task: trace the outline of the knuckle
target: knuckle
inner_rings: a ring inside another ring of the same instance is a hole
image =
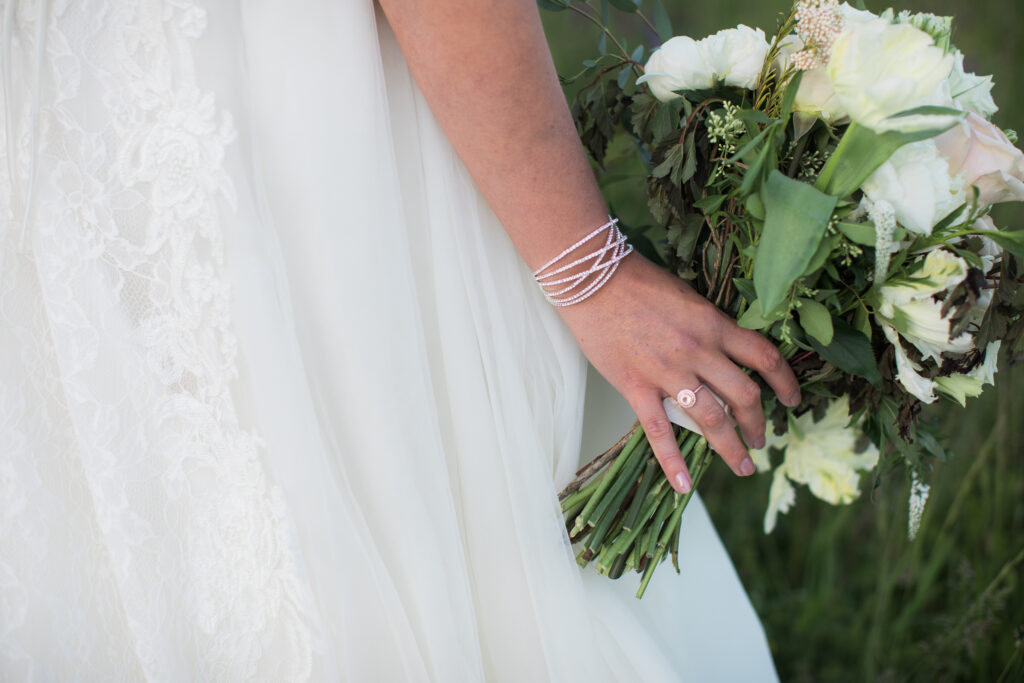
[[[708,402],[699,409],[699,422],[708,429],[714,430],[722,426],[726,418],[725,414],[721,407],[712,402]]]
[[[671,425],[667,419],[663,417],[653,417],[645,421],[643,425],[644,430],[651,442],[659,441],[674,437],[673,431]]]
[[[754,381],[749,381],[744,383],[739,393],[739,400],[742,407],[752,409],[760,406],[761,402],[761,389]]]
[[[770,344],[765,344],[761,353],[761,365],[760,370],[766,372],[773,372],[781,368],[784,362],[784,358],[777,348]]]

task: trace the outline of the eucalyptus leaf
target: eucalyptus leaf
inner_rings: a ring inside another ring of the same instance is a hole
[[[831,344],[834,332],[831,313],[824,305],[813,299],[801,298],[797,312],[800,323],[807,334],[824,346]]]
[[[816,352],[824,359],[843,371],[866,378],[873,386],[880,387],[882,382],[877,360],[870,343],[861,332],[839,319],[833,319],[833,338],[831,344],[823,345],[811,336],[808,340]]]
[[[661,0],[653,0],[653,21],[660,40],[664,42],[672,38],[674,34],[670,18]]]
[[[822,193],[810,185],[787,177],[777,170],[772,170],[761,192],[766,214],[764,229],[761,234],[755,260],[754,281],[758,296],[766,309],[772,310],[782,302],[794,281],[803,274],[818,248],[836,203],[836,197]]]

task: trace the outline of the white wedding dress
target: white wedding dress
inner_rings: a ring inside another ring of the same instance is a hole
[[[661,567],[643,601],[634,600],[635,577],[612,581],[576,566],[554,494],[578,466],[587,367],[574,341],[539,292],[419,94],[383,17],[368,0],[3,0],[0,206],[0,681],[768,681],[777,680],[760,624],[699,501],[687,511],[682,536],[682,575]],[[590,378],[586,454],[593,454],[630,424],[633,417],[600,379]]]

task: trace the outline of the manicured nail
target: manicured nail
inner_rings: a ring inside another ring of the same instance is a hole
[[[740,464],[739,469],[741,476],[749,476],[755,473],[756,468],[751,458],[748,455]]]
[[[754,439],[751,443],[751,447],[757,450],[763,449],[766,445],[766,441],[765,436],[762,435]]]
[[[674,479],[676,491],[685,494],[691,490],[692,486],[692,481],[689,475],[685,472],[678,472]]]

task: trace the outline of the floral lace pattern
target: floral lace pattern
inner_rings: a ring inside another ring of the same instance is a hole
[[[263,467],[260,438],[241,424],[233,393],[238,380],[238,349],[232,327],[221,223],[236,208],[234,188],[222,162],[236,135],[231,116],[197,83],[191,45],[206,30],[207,12],[194,0],[59,0],[48,4],[43,65],[34,61],[38,2],[18,2],[14,10],[10,92],[4,92],[4,129],[14,134],[0,150],[0,216],[8,229],[0,235],[0,538],[0,679],[13,680],[76,674],[75,664],[120,678],[303,681],[311,676],[316,629],[306,586],[292,557],[284,500]],[[58,608],[34,603],[27,588],[41,572],[61,586],[56,571],[95,590],[73,590],[87,602]],[[43,66],[38,140],[33,144],[30,96],[36,66]],[[83,633],[89,611],[101,611],[112,633]],[[19,249],[22,212],[31,206],[23,248]],[[34,166],[39,167],[31,204],[25,193]],[[51,662],[33,661],[42,652],[53,656]]]

